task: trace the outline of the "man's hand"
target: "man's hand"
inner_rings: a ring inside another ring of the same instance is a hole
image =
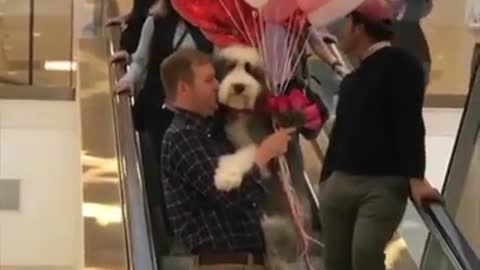
[[[114,88],[114,92],[115,94],[119,94],[128,93],[129,95],[133,95],[134,88],[132,83],[130,81],[123,79],[122,79],[118,81]]]
[[[285,129],[281,129],[277,131],[263,140],[257,149],[255,160],[257,165],[261,168],[266,168],[268,163],[273,159],[282,155],[286,153],[288,149],[288,145],[292,137],[292,133],[297,129],[293,128],[287,128]]]
[[[427,180],[412,178],[410,181],[410,194],[413,201],[417,206],[423,206],[427,202],[438,202],[442,201],[442,197],[438,190],[432,187]]]
[[[120,27],[122,31],[126,29],[127,25],[126,22],[129,16],[129,14],[124,14],[126,15],[122,15],[115,17],[109,18],[106,23],[105,26],[108,27],[116,26],[120,26]]]
[[[312,33],[310,36],[309,43],[312,49],[316,56],[318,56],[321,60],[330,65],[337,60],[336,56],[331,52],[326,43],[325,40],[331,40],[336,43],[336,38],[323,29],[319,29],[311,28]]]
[[[122,50],[114,53],[111,57],[110,62],[113,63],[125,62],[127,64],[131,63],[130,62],[130,56],[128,52],[124,50]]]

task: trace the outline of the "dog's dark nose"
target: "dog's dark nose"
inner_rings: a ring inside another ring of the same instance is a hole
[[[245,88],[246,87],[242,84],[233,84],[233,89],[236,94],[240,94],[244,92]]]

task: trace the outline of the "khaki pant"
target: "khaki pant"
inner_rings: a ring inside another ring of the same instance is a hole
[[[322,186],[320,192],[320,210],[322,219],[325,248],[325,264],[327,270],[385,270],[385,256],[384,251],[387,244],[392,237],[403,217],[407,202],[409,190],[409,180],[402,177],[379,177],[357,176],[336,171]]]

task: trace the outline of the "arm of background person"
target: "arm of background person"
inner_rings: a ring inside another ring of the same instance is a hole
[[[132,15],[137,16],[147,16],[151,7],[156,1],[157,0],[134,0],[131,12]]]
[[[128,70],[126,74],[120,79],[120,83],[126,83],[130,85],[134,85],[136,90],[139,91],[142,87],[144,83],[146,76],[148,63],[150,55],[150,49],[155,26],[153,16],[149,16],[144,23],[141,34],[140,40],[136,50],[132,56],[132,60]]]

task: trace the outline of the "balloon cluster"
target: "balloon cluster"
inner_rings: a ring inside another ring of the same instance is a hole
[[[171,0],[173,6],[182,17],[201,29],[212,42],[221,47],[236,44],[244,44],[253,45],[258,47],[261,42],[262,36],[262,28],[265,23],[271,23],[280,24],[292,31],[302,31],[305,25],[310,25],[322,27],[339,18],[344,16],[359,5],[364,0]],[[296,27],[288,27],[296,21],[297,21]]]

